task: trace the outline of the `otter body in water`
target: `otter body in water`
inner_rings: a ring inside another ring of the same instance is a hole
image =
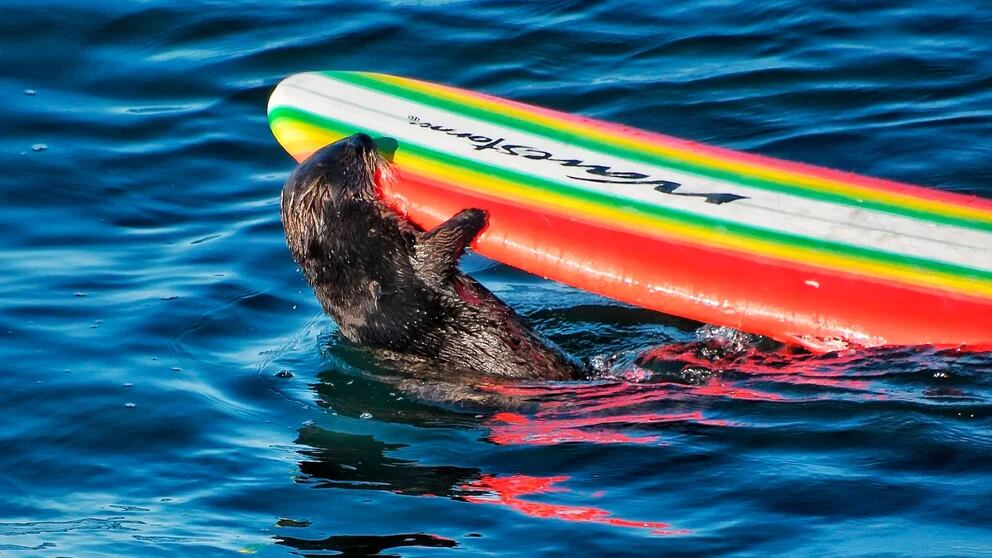
[[[564,380],[580,377],[581,367],[525,325],[519,316],[489,291],[456,267],[466,248],[487,224],[487,214],[481,209],[466,209],[430,231],[420,231],[379,200],[376,181],[388,171],[388,164],[380,157],[370,136],[357,134],[320,149],[298,166],[286,182],[281,197],[281,215],[288,246],[325,311],[337,322],[344,337],[406,367],[439,375],[484,374],[507,378]]]

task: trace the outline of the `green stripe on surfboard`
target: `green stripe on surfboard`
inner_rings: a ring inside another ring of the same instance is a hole
[[[756,188],[822,201],[885,212],[933,222],[958,226],[983,231],[992,231],[992,223],[977,219],[947,215],[880,201],[864,200],[852,196],[834,192],[825,192],[784,181],[759,178],[749,175],[710,167],[602,141],[595,138],[572,134],[540,123],[454,102],[377,79],[374,74],[332,71],[321,73],[326,77],[410,101],[414,101],[469,117],[493,123],[619,157],[679,171]]]

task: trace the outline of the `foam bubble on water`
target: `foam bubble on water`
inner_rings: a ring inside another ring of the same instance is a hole
[[[32,150],[36,152],[39,152],[44,151],[48,149],[48,145],[43,143],[40,143],[32,145]]]
[[[678,380],[684,384],[693,385],[704,385],[716,372],[709,368],[701,366],[685,366],[678,374]]]
[[[654,374],[649,370],[637,365],[638,353],[634,351],[625,351],[609,354],[595,355],[589,359],[589,364],[592,369],[592,377],[599,379],[611,379],[632,382],[644,382],[650,380]]]
[[[705,344],[708,350],[714,353],[706,356],[715,360],[724,357],[742,354],[756,347],[763,338],[760,336],[743,332],[730,327],[710,325],[704,325],[697,330],[696,334],[699,341]]]
[[[604,372],[610,369],[610,360],[612,357],[612,355],[594,355],[589,361],[590,366],[597,372]]]

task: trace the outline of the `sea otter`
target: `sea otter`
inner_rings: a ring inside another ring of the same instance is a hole
[[[389,166],[367,134],[356,134],[318,150],[292,172],[281,193],[281,216],[289,248],[326,313],[336,321],[344,337],[405,369],[447,378],[481,375],[513,379],[570,380],[581,376],[583,367],[533,331],[517,314],[482,285],[459,270],[456,264],[468,246],[487,225],[487,213],[480,209],[465,209],[430,231],[421,231],[379,199],[378,184],[389,176]]]

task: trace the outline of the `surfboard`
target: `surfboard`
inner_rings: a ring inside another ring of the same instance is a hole
[[[468,207],[488,209],[489,225],[474,245],[478,253],[523,270],[623,302],[711,324],[724,325],[821,350],[848,345],[923,344],[983,346],[992,344],[992,201],[720,148],[434,83],[375,73],[334,71],[297,74],[282,81],[271,94],[267,115],[277,141],[299,162],[327,143],[361,131],[390,147],[396,179],[383,185],[384,200],[426,230]]]

